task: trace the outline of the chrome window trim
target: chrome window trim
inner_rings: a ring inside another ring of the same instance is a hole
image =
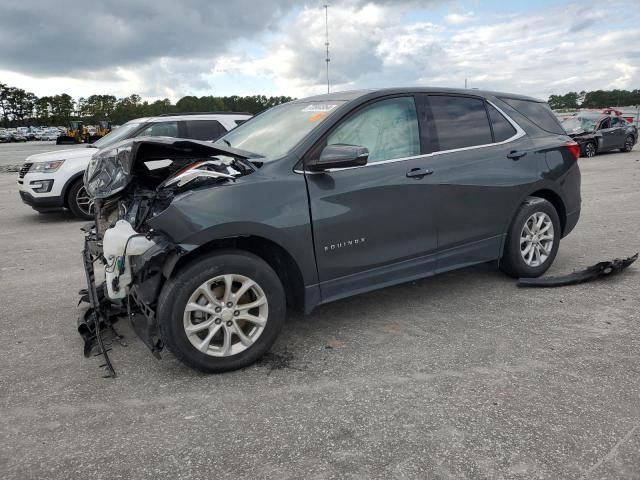
[[[440,155],[489,147],[507,144],[523,137],[526,133],[515,121],[498,106],[488,99],[483,99],[489,104],[495,108],[514,128],[516,132],[513,136],[500,142],[495,142],[488,144],[477,145],[433,152],[414,156],[385,160],[377,162],[369,163],[365,165],[340,168],[333,168],[321,171],[294,170],[295,173],[304,174],[322,174],[369,167],[417,159],[434,157]]]

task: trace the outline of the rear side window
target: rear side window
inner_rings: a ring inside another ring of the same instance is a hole
[[[483,99],[439,95],[429,97],[429,101],[433,115],[440,151],[489,144],[493,142],[488,118]]]
[[[487,103],[487,107],[492,124],[495,142],[501,142],[510,138],[516,134],[516,130],[512,125],[496,108]]]
[[[565,135],[566,133],[556,117],[553,113],[547,103],[509,98],[502,98],[500,99],[509,105],[537,126],[546,131],[552,133]]]
[[[226,132],[226,130],[222,124],[216,120],[190,120],[186,122],[187,138],[197,140],[207,141],[216,140]]]

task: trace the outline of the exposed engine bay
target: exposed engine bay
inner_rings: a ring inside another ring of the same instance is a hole
[[[167,138],[140,138],[125,141],[108,150],[99,152],[93,157],[85,175],[85,186],[94,201],[95,222],[84,227],[85,234],[84,263],[88,287],[81,292],[82,300],[90,305],[80,316],[78,329],[85,342],[84,352],[87,357],[97,348],[97,355],[103,355],[109,376],[116,376],[107,354],[110,342],[123,340],[112,325],[122,316],[128,316],[137,334],[158,358],[163,346],[158,334],[155,318],[155,306],[164,281],[163,268],[168,261],[176,262],[184,251],[165,234],[150,227],[147,222],[165,210],[175,198],[190,191],[224,185],[256,171],[257,165],[247,160],[253,157],[250,153],[235,149],[222,149],[207,142]],[[97,264],[97,271],[104,270],[104,281],[97,285],[95,270]],[[106,331],[109,338],[101,338]]]

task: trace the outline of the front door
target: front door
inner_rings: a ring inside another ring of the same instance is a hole
[[[616,128],[612,127],[612,118],[609,117],[602,120],[598,128],[599,132],[602,136],[601,144],[599,150],[608,150],[616,148],[618,141]]]
[[[428,158],[422,156],[420,131],[414,96],[388,98],[365,105],[340,121],[318,145],[343,144],[363,146],[369,149],[369,158],[366,166],[306,174],[312,218],[316,257],[323,301],[327,301],[370,289],[395,283],[400,279],[424,276],[435,269],[435,262],[430,254],[437,248],[436,216],[437,204],[437,175],[430,170]],[[314,147],[312,155],[318,154],[321,148]]]

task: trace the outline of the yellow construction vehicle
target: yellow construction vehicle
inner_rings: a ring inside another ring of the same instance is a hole
[[[81,121],[71,121],[68,128],[66,129],[64,134],[60,135],[56,140],[56,145],[65,144],[76,144],[83,143],[87,142],[90,136],[88,129],[85,127]]]
[[[107,121],[100,121],[96,127],[95,131],[89,137],[89,143],[93,143],[107,134],[111,131],[111,123]]]

